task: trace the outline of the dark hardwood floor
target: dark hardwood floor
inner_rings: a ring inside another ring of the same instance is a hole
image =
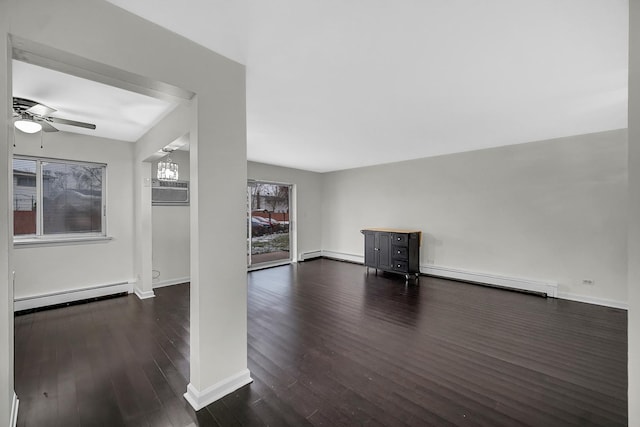
[[[142,301],[134,295],[16,317],[16,390],[20,399],[19,426],[228,426],[245,425],[296,426],[315,425],[338,426],[450,426],[622,426],[627,424],[627,366],[626,311],[585,304],[551,299],[422,276],[419,285],[406,285],[400,276],[366,275],[362,266],[327,260],[313,261],[249,273],[248,330],[248,363],[254,382],[195,414],[183,398],[189,374],[189,289],[187,284],[157,289],[156,298]]]

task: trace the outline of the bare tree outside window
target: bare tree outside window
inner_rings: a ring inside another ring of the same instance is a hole
[[[253,210],[258,210],[262,208],[262,201],[266,190],[265,189],[267,184],[258,183],[254,183],[250,186],[251,192],[252,204]]]
[[[282,211],[288,210],[289,200],[289,187],[280,185],[274,185],[271,191],[272,195],[267,199],[269,207],[272,212]]]

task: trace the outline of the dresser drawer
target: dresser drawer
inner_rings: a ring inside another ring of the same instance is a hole
[[[393,263],[393,270],[400,272],[408,272],[408,265],[407,261],[398,260],[394,260]]]
[[[394,244],[392,251],[392,255],[394,259],[405,260],[409,259],[408,258],[408,247],[404,246],[395,246]]]
[[[408,244],[408,235],[406,234],[401,234],[393,233],[391,236],[393,245],[402,246],[407,246]]]

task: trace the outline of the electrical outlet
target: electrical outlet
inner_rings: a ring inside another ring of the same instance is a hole
[[[596,283],[595,282],[593,279],[583,279],[582,282],[583,285],[587,285],[592,286]]]

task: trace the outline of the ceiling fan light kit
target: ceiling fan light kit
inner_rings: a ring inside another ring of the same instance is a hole
[[[32,120],[23,118],[14,122],[14,126],[19,130],[25,133],[32,134],[38,132],[42,130],[42,125]]]

